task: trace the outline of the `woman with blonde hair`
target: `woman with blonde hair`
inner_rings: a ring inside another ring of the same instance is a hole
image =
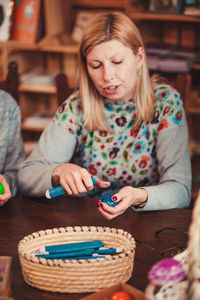
[[[18,175],[21,191],[25,194],[31,196],[43,196],[46,190],[53,186],[62,185],[68,195],[86,194],[102,198],[102,195],[111,194],[111,199],[118,204],[114,208],[99,200],[98,208],[105,219],[111,219],[125,212],[129,206],[138,211],[180,208],[188,206],[190,202],[191,176],[191,170],[188,146],[188,130],[182,101],[178,92],[173,88],[164,82],[159,82],[155,76],[150,79],[142,37],[134,23],[124,14],[119,12],[112,13],[102,13],[95,16],[86,30],[82,38],[79,49],[79,90],[72,94],[58,109],[51,123],[44,131],[36,148],[23,165]],[[95,188],[90,175],[96,176],[97,182]]]

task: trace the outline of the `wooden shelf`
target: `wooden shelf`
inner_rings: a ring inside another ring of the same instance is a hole
[[[117,8],[124,8],[124,0],[109,0],[105,1],[99,0],[73,0],[72,6],[78,6],[97,8],[101,7],[106,8],[111,8],[111,7],[116,9]]]
[[[34,85],[22,84],[22,82],[19,86],[19,91],[22,92],[33,93],[48,94],[55,95],[57,92],[56,86],[52,85],[53,86],[47,85]],[[74,89],[76,88],[76,82],[73,80],[68,80],[70,89],[71,88]]]
[[[20,84],[19,89],[20,92],[24,92],[39,93],[52,94],[56,94],[56,87],[54,86],[35,85]]]
[[[131,11],[130,16],[133,20],[138,20],[157,21],[163,21],[182,22],[193,22],[200,23],[200,18],[198,17],[192,16],[188,16],[181,14],[162,14],[146,12],[132,12]]]
[[[9,51],[17,49],[18,50],[36,50],[38,46],[38,44],[31,44],[17,41],[11,40],[4,42],[0,42],[0,48],[7,48],[8,50]]]
[[[48,52],[62,53],[71,54],[77,54],[78,52],[78,44],[73,43],[65,44],[61,45],[63,44],[52,45],[50,39],[48,43],[44,43],[30,44],[20,42],[11,40],[10,41],[4,42],[0,42],[0,49],[5,48],[7,48],[9,52],[16,51],[29,51]]]
[[[198,37],[200,27],[200,17],[181,14],[172,14],[156,13],[145,11],[146,0],[135,1],[129,0],[75,0],[71,1],[63,0],[44,0],[45,37],[37,43],[33,44],[10,40],[6,42],[0,42],[0,64],[2,65],[0,71],[4,79],[7,72],[8,62],[12,59],[18,61],[19,70],[19,74],[23,74],[40,67],[46,71],[63,72],[67,75],[69,87],[73,89],[77,87],[76,83],[78,44],[74,43],[71,38],[71,31],[78,11],[81,10],[96,12],[102,10],[108,11],[113,9],[124,11],[138,26],[142,34],[145,43],[159,44],[160,43],[176,46],[185,49],[200,49],[200,43]],[[20,84],[19,89],[21,96],[22,114],[23,112],[22,121],[31,114],[47,105],[50,109],[54,110],[57,106],[56,89],[52,81],[52,86],[38,85]],[[187,113],[190,118],[196,120],[200,114],[200,106],[192,101],[189,101]],[[26,135],[28,131],[35,132],[34,135],[44,130],[45,126],[32,126],[22,123],[22,129]],[[200,63],[195,63],[192,67],[192,75],[200,71]],[[181,83],[181,88],[185,85]],[[199,81],[195,84],[198,86]],[[37,107],[35,101],[37,101]]]
[[[196,63],[192,65],[192,69],[196,70],[200,70],[200,62],[199,64],[197,63]]]
[[[196,115],[200,114],[200,107],[189,107],[189,113],[191,114],[195,114],[193,115],[197,114]]]
[[[77,54],[78,52],[78,44],[67,44],[65,45],[45,45],[39,46],[38,50],[41,51],[47,52],[51,52],[69,54]]]
[[[21,125],[21,129],[27,131],[40,132],[44,130],[45,128],[45,126],[33,126],[27,125],[23,123]]]

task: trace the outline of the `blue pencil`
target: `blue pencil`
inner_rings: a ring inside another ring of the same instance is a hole
[[[46,191],[45,196],[49,199],[53,198],[66,194],[66,192],[64,188],[60,185],[58,186],[57,186]],[[91,177],[93,184],[96,184],[97,181],[95,177],[93,176],[91,176]]]
[[[81,259],[92,259],[101,258],[110,257],[110,255],[90,255],[72,256],[74,255],[70,256],[66,256],[62,255],[63,256],[56,254],[58,255],[54,254],[56,255],[50,254],[52,255],[33,255],[39,258],[43,258],[55,260],[53,259],[74,259],[78,260]]]
[[[124,250],[120,247],[116,248],[101,248],[97,249],[93,248],[89,248],[77,251],[72,250],[70,251],[56,252],[58,251],[52,252],[54,251],[48,252],[47,252],[41,253],[43,252],[35,253],[36,258],[37,257],[50,258],[66,258],[85,256],[93,256],[109,254],[114,254],[122,252]]]
[[[48,254],[61,253],[66,252],[64,253],[71,252],[80,251],[90,249],[98,249],[102,247],[104,247],[104,243],[102,241],[98,240],[94,240],[94,241],[81,242],[77,243],[63,244],[45,246],[40,248],[40,254]]]
[[[84,250],[76,252],[72,252],[66,253],[67,252],[59,253],[45,254],[37,253],[36,253],[33,255],[39,258],[54,259],[65,259],[69,258],[70,259],[74,259],[72,258],[78,259],[78,257],[88,257],[88,258],[92,256],[93,257],[98,257],[109,253],[112,254],[114,253],[109,252],[107,253],[95,251],[92,249],[86,249],[88,250]]]

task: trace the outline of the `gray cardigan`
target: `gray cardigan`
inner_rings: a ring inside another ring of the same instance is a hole
[[[20,110],[18,105],[14,99],[7,93],[0,90],[0,131],[1,129],[0,138],[0,173],[4,176],[8,183],[10,187],[12,196],[16,195],[17,189],[17,174],[19,167],[24,160],[25,156],[21,134],[21,125]]]

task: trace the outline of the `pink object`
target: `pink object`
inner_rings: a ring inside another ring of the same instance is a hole
[[[167,283],[168,282],[177,282],[181,281],[184,277],[185,276],[185,272],[180,262],[174,259],[170,258],[167,258],[160,261],[153,265],[148,274],[148,280],[152,283],[160,286]]]

